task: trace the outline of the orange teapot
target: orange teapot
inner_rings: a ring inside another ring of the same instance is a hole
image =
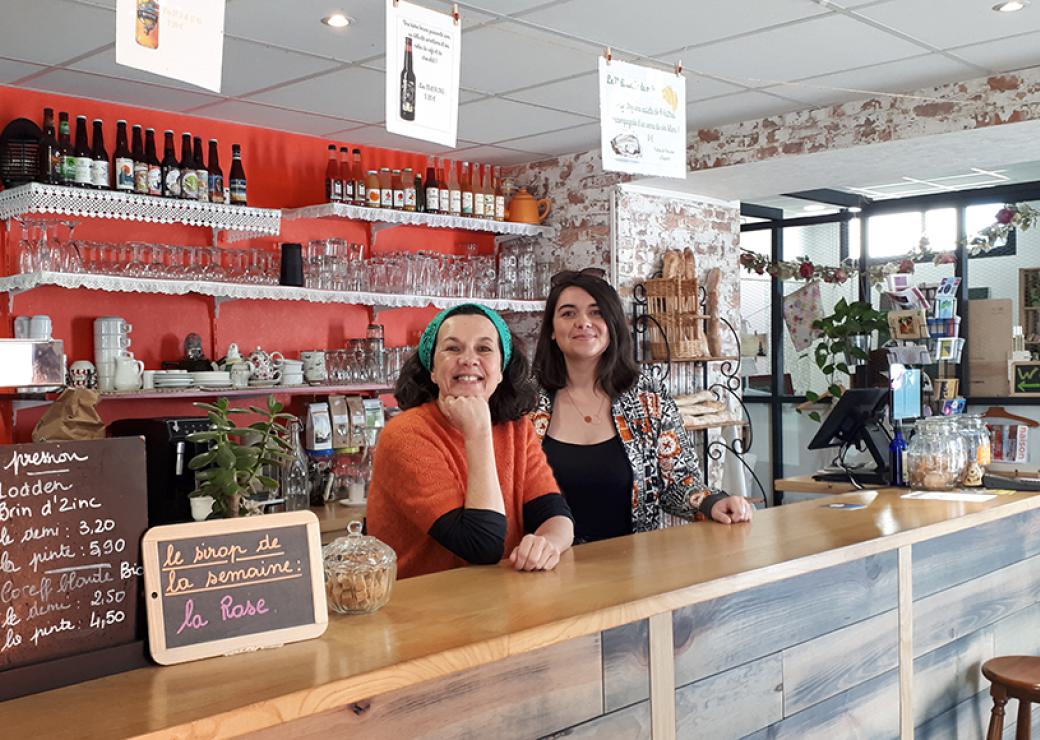
[[[506,221],[534,224],[542,223],[551,211],[551,201],[547,199],[536,199],[524,188],[520,188],[511,199],[506,209]]]

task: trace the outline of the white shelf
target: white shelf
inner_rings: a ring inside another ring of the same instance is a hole
[[[168,295],[198,294],[225,300],[244,299],[285,300],[319,303],[336,303],[388,307],[427,307],[446,308],[470,302],[477,302],[500,311],[525,312],[541,312],[544,308],[544,301],[407,295],[372,292],[344,292],[273,285],[259,285],[193,280],[154,279],[81,273],[35,272],[0,278],[0,292],[15,294],[43,286],[55,286],[72,289],[81,288],[113,292],[126,292]]]
[[[231,241],[258,236],[270,236],[280,234],[281,211],[277,209],[264,209],[144,195],[107,190],[97,190],[32,183],[0,192],[0,220],[32,214],[57,214],[69,216],[163,223],[180,223],[192,226],[202,226],[230,232]]]
[[[336,217],[394,225],[416,225],[440,228],[480,231],[503,235],[520,236],[553,236],[556,232],[554,227],[514,222],[502,222],[484,219],[388,209],[380,209],[349,205],[341,203],[327,203],[293,209],[283,209],[282,216],[285,220],[314,219]]]

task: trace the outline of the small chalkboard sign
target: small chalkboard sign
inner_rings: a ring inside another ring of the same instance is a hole
[[[1011,362],[1011,396],[1027,396],[1040,397],[1040,362],[1033,361]]]
[[[150,648],[153,659],[162,665],[274,646],[321,636],[328,621],[318,519],[312,512],[306,511],[156,527],[147,532],[142,543]]]

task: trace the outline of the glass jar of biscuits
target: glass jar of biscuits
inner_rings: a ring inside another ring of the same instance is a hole
[[[390,547],[375,537],[361,535],[362,527],[360,522],[354,521],[347,525],[348,535],[337,539],[323,548],[326,593],[329,607],[333,611],[343,614],[366,614],[374,612],[383,607],[389,600],[396,576],[396,554]]]
[[[921,419],[916,424],[915,433],[908,444],[906,470],[909,485],[913,488],[928,490],[946,490],[959,486],[967,461],[967,446],[955,417],[934,416]]]

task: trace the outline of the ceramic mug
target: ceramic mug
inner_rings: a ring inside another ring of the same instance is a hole
[[[75,388],[94,388],[96,384],[96,368],[92,362],[84,360],[80,360],[71,364],[68,371],[68,386]]]
[[[142,373],[142,389],[155,389],[154,381],[156,370],[144,370]]]
[[[325,352],[321,350],[313,350],[301,352],[301,358],[303,362],[303,370],[307,381],[314,382],[326,381],[327,377]]]
[[[46,315],[37,315],[31,317],[29,324],[29,337],[38,340],[47,340],[51,339],[52,327],[52,322],[50,317]]]
[[[17,316],[14,321],[14,338],[25,339],[30,337],[30,317],[26,316]]]

